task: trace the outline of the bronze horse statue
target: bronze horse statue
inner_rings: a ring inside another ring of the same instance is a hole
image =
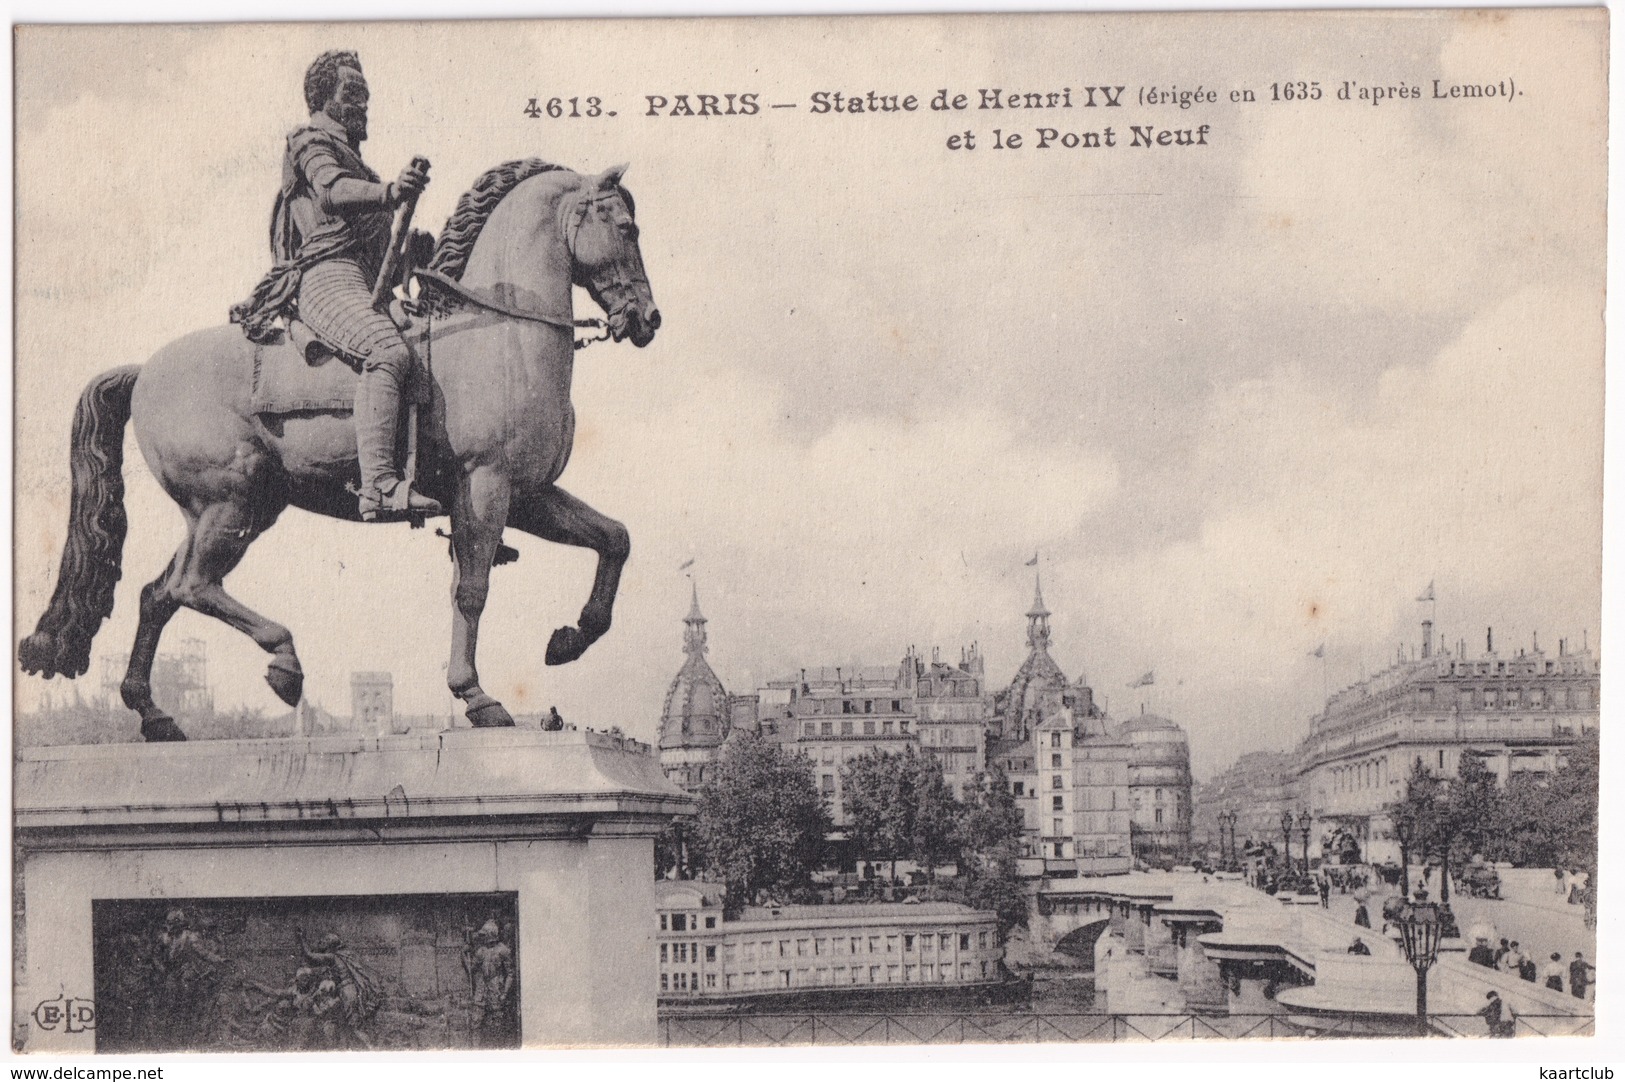
[[[544,657],[548,665],[573,661],[606,632],[629,543],[627,530],[556,485],[572,450],[575,420],[570,398],[573,364],[572,285],[581,285],[606,312],[611,337],[645,347],[661,324],[643,266],[631,197],[621,184],[623,166],[589,177],[532,158],[491,169],[460,199],[429,264],[443,311],[432,320],[429,399],[422,411],[419,485],[449,509],[455,570],[448,684],[476,727],[514,724],[504,707],[481,689],[475,662],[478,629],[503,528],[597,552],[596,580],[576,626],[554,630]],[[268,419],[250,408],[257,346],[232,325],[188,335],[160,349],[146,364],[116,368],[93,379],[80,397],[72,426],[70,522],[55,592],[35,631],[18,648],[26,672],[75,677],[88,670],[92,639],[112,609],[127,524],[123,506],[122,431],[131,422],[145,462],[184,515],[188,533],[164,572],[141,590],[138,628],[120,694],[148,741],[186,739],[151,697],[151,670],[164,626],[183,605],[246,633],[271,656],[265,679],[285,704],[298,705],[304,677],[290,631],[231,598],[221,583],[288,505],[330,517],[356,521],[357,444],[351,416],[342,412],[306,411]]]

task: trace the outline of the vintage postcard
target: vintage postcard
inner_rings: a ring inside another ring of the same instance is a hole
[[[1484,10],[15,27],[13,1051],[21,1054],[335,1053],[625,1046],[1050,1045],[1435,1037],[1482,1061],[1496,1038],[1592,1037],[1613,975],[1597,962],[1607,84],[1606,9]]]

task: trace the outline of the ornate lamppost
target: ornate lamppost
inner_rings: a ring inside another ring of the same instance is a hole
[[[1310,867],[1308,847],[1308,840],[1313,820],[1311,814],[1306,810],[1299,815],[1298,824],[1301,834],[1301,839],[1303,847],[1303,864],[1304,874],[1307,879],[1310,874]]]
[[[1238,816],[1234,809],[1227,812],[1221,812],[1218,816],[1221,838],[1221,861],[1227,871],[1235,871],[1239,860],[1235,830]],[[1229,832],[1229,845],[1227,850],[1225,842],[1225,832],[1227,825]]]
[[[1444,929],[1439,904],[1420,899],[1407,903],[1401,910],[1397,921],[1401,931],[1404,954],[1416,973],[1417,984],[1416,1001],[1416,1023],[1418,1036],[1426,1036],[1430,1033],[1427,1019],[1427,973],[1435,963]]]

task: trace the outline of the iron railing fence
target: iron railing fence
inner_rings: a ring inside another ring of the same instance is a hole
[[[674,1013],[659,1017],[659,1044],[666,1047],[799,1046],[1044,1043],[1295,1038],[1318,1039],[1405,1035],[1402,1021],[1375,1022],[1370,1014],[1321,1014],[1308,1026],[1304,1017],[1273,1013],[1241,1014],[1166,1013],[975,1013],[915,1011],[860,1013],[750,1013],[746,1012]],[[1516,1015],[1514,1036],[1593,1037],[1595,1020],[1588,1015]],[[1434,1035],[1450,1037],[1488,1037],[1486,1021],[1478,1014],[1429,1014]]]

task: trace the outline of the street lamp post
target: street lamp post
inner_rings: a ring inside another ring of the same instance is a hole
[[[1427,973],[1436,960],[1443,929],[1439,904],[1423,901],[1415,901],[1405,904],[1398,917],[1404,954],[1416,973],[1417,984],[1416,1001],[1416,1023],[1418,1036],[1429,1036],[1427,1016]]]
[[[1313,820],[1311,814],[1306,810],[1299,815],[1298,823],[1301,833],[1301,839],[1303,847],[1304,873],[1306,879],[1310,874],[1310,868],[1308,846],[1308,839]]]
[[[1233,809],[1227,812],[1221,812],[1218,816],[1221,834],[1221,860],[1224,864],[1227,871],[1234,871],[1238,862],[1235,831],[1238,815]],[[1225,829],[1227,825],[1229,830],[1229,848],[1225,848]]]

